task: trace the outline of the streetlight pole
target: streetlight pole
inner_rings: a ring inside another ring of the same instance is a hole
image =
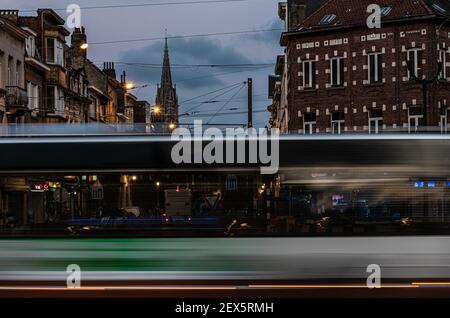
[[[418,83],[422,85],[423,103],[423,116],[424,122],[426,129],[428,126],[428,118],[427,114],[428,104],[428,86],[434,83],[438,78],[441,73],[443,68],[443,64],[442,62],[438,62],[438,70],[437,72],[432,79],[420,79],[417,75],[414,69],[413,62],[414,61],[409,61],[407,65],[410,75],[411,73],[411,78]]]

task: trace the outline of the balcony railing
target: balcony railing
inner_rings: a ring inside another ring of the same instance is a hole
[[[12,107],[16,108],[27,107],[28,103],[28,95],[26,90],[17,86],[6,86],[6,107]]]

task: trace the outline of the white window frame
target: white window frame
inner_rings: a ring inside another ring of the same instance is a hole
[[[440,115],[440,125],[441,133],[446,134],[447,134],[448,130],[448,108],[445,109],[445,113],[444,115]]]
[[[383,127],[382,121],[383,123],[383,118],[379,117],[372,117],[374,118],[369,117],[369,127],[368,125],[369,130],[369,134],[379,134],[381,129],[383,128],[382,125]],[[375,124],[375,131],[372,132],[372,122],[376,123]]]
[[[345,65],[345,59],[342,57],[334,57],[330,59],[330,85],[333,87],[339,87],[343,86],[344,82],[344,80],[345,79],[341,78],[341,73],[340,71],[341,67],[341,63],[344,63]],[[333,83],[334,74],[335,70],[337,73],[337,83]],[[333,61],[336,61],[336,70],[333,69]]]
[[[0,53],[0,88],[4,89],[5,88],[4,77],[3,61],[3,57]]]
[[[64,95],[61,89],[56,86],[48,85],[54,88],[54,109],[52,110],[54,114],[61,115],[65,114],[64,113]],[[48,100],[48,95],[47,98]],[[47,107],[48,109],[48,104]]]
[[[48,40],[52,40],[54,42],[53,45],[54,50],[53,57],[54,57],[53,61],[48,59],[50,58],[47,55],[46,59],[48,64],[52,64],[57,65],[64,67],[64,45],[60,40],[56,38],[55,38],[50,37],[46,38],[46,44],[45,42],[47,53],[48,51]]]
[[[8,57],[7,66],[7,79],[6,86],[12,86],[12,80],[13,82],[12,75],[12,64],[13,60],[12,59]]]
[[[35,42],[35,37],[31,35],[26,38],[26,51],[28,56],[32,58],[36,57],[35,56],[36,47]]]
[[[15,66],[15,86],[17,87],[21,87],[21,73],[22,63],[20,61],[16,61]]]
[[[303,87],[306,89],[315,89],[315,75],[316,77],[315,71],[315,69],[313,73],[313,64],[314,66],[316,62],[317,61],[313,60],[302,61],[303,79]],[[309,64],[309,70],[310,68],[309,76],[308,80],[306,78],[306,64]],[[308,85],[307,84],[308,81]]]
[[[316,132],[317,122],[315,121],[312,121],[308,122],[304,122],[303,125],[303,129],[304,135],[311,135],[315,133]],[[309,130],[309,132],[307,132],[307,127]]]
[[[443,80],[447,80],[447,68],[446,64],[447,60],[447,51],[443,49],[440,49],[439,52],[439,62],[443,63],[442,64],[442,70],[440,74],[439,75],[439,79]]]
[[[410,53],[413,53],[414,55],[414,63],[413,68],[415,76],[417,77],[419,76],[419,72],[422,68],[420,67],[421,63],[421,60],[420,63],[418,59],[419,53],[419,51],[423,51],[422,49],[418,48],[407,49],[407,65],[409,65],[410,59]],[[411,74],[408,66],[407,71],[407,76],[409,80],[411,78]]]
[[[28,101],[28,107],[31,111],[36,112],[38,111],[40,95],[39,97],[39,86],[31,82],[28,82],[27,85]]]
[[[345,125],[345,120],[332,120],[331,123],[331,130],[332,134],[342,134],[344,125]],[[337,132],[335,132],[335,128],[334,130],[335,124],[337,127]]]
[[[416,133],[420,130],[417,129],[420,127],[420,119],[423,119],[424,116],[422,115],[408,115],[408,133]],[[414,131],[412,131],[411,122],[411,120],[415,120]]]
[[[379,64],[379,56],[381,59],[381,64],[382,62],[382,53],[378,52],[374,52],[376,53],[369,53],[367,59],[368,65],[367,70],[368,68],[368,83],[371,84],[378,84],[382,82],[382,75],[377,71],[380,69]],[[371,59],[372,55],[374,58],[374,70],[371,70]],[[372,71],[374,71],[374,82],[371,81],[372,75]]]

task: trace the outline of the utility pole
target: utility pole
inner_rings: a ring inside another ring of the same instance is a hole
[[[248,123],[247,128],[252,128],[253,126],[253,120],[252,116],[253,110],[253,82],[252,78],[248,78],[247,84],[248,86]]]
[[[408,61],[408,69],[411,75],[411,78],[418,83],[422,85],[423,101],[423,116],[425,128],[426,130],[428,126],[428,118],[427,114],[428,104],[428,85],[430,85],[434,83],[438,78],[441,73],[443,68],[443,64],[442,62],[438,62],[438,70],[434,77],[433,78],[429,80],[425,79],[420,79],[415,72],[414,67],[412,61]]]

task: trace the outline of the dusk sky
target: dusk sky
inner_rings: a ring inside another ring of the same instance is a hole
[[[87,9],[82,10],[82,23],[85,27],[90,45],[88,52],[89,58],[97,64],[102,65],[103,61],[115,61],[118,76],[124,68],[129,80],[139,85],[150,84],[150,86],[133,91],[138,98],[147,100],[154,105],[156,86],[160,79],[164,40],[101,44],[97,42],[155,38],[164,37],[166,28],[169,37],[174,36],[282,28],[282,24],[277,15],[278,0],[249,0],[240,2],[115,8]],[[202,119],[206,122],[215,123],[246,124],[246,114],[210,117],[223,107],[222,113],[246,111],[247,105],[246,99],[247,91],[246,86],[238,93],[239,86],[222,96],[212,98],[221,92],[190,101],[186,101],[198,96],[244,81],[249,77],[254,78],[254,126],[265,127],[269,117],[269,112],[261,112],[271,103],[267,98],[267,76],[273,73],[275,57],[283,51],[278,45],[280,32],[266,32],[234,35],[169,39],[169,45],[173,78],[177,85],[180,104],[180,114],[195,111],[200,113],[194,116],[181,116],[179,122],[191,122],[203,113]],[[26,10],[20,14],[31,15],[36,6],[61,9],[72,3],[85,7],[112,5],[160,3],[169,2],[161,0],[135,0],[71,1],[41,0],[32,2],[28,0],[2,0],[2,8]],[[218,68],[193,67],[200,64],[271,64],[248,68],[238,68],[234,67]],[[118,62],[154,64],[158,65],[123,65]],[[63,10],[57,12],[66,18],[68,14]],[[216,101],[212,103],[203,103],[211,100]],[[234,95],[233,99],[226,103]]]

